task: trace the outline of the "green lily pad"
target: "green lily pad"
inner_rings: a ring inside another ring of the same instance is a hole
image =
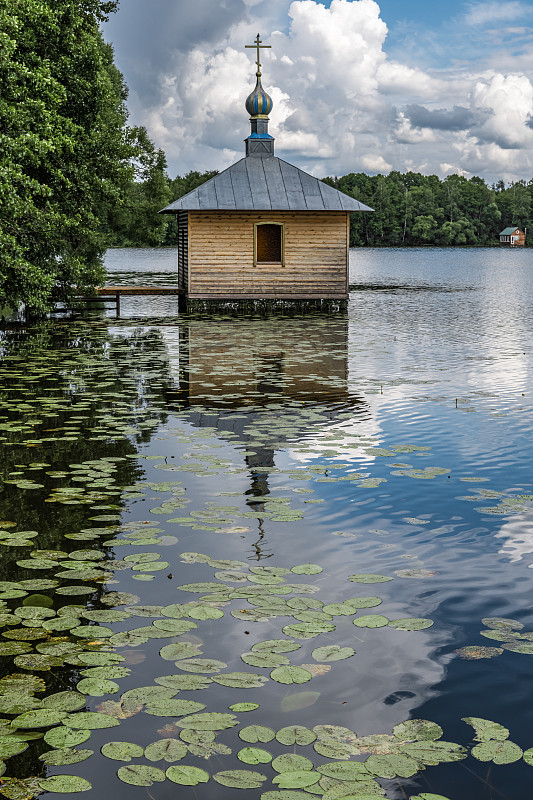
[[[309,563],[307,564],[303,564],[292,567],[290,571],[293,573],[298,574],[310,575],[317,574],[323,572],[323,568],[318,565]]]
[[[277,741],[286,746],[292,746],[296,744],[303,746],[313,743],[317,737],[315,732],[303,726],[296,725],[294,726],[287,726],[277,731],[275,736],[276,736]]]
[[[266,779],[266,776],[257,772],[245,770],[226,770],[214,774],[213,779],[220,784],[231,788],[248,789],[260,788]]]
[[[0,739],[0,758],[3,759],[22,753],[29,747],[26,741],[13,740],[8,736],[2,736]]]
[[[221,685],[236,688],[257,688],[261,686],[266,682],[267,678],[260,674],[243,672],[232,672],[213,676],[212,681]]]
[[[115,694],[119,689],[119,685],[113,681],[101,678],[87,677],[80,680],[77,685],[78,691],[90,696],[99,697],[109,694]]]
[[[475,729],[475,739],[480,742],[486,742],[492,740],[503,741],[507,739],[509,735],[509,730],[500,724],[482,718],[472,717],[466,717],[461,719]]]
[[[252,651],[241,654],[241,659],[243,662],[252,666],[270,668],[290,664],[290,660],[285,656],[266,650],[260,650],[258,651]]]
[[[420,630],[428,628],[434,624],[432,620],[423,618],[403,618],[401,619],[393,620],[388,623],[389,626],[400,630],[411,631]]]
[[[124,661],[125,657],[117,653],[100,651],[96,651],[92,652],[84,652],[79,655],[79,660],[88,665],[93,666],[106,666],[116,664]]]
[[[53,694],[43,698],[42,703],[43,707],[59,711],[69,712],[78,711],[86,705],[86,697],[74,690],[68,690]]]
[[[144,752],[143,748],[136,744],[128,742],[116,741],[106,742],[101,748],[101,751],[104,756],[110,759],[128,762],[133,758],[139,758],[143,756]]]
[[[386,582],[393,580],[393,577],[376,574],[356,574],[349,576],[348,580],[352,581],[352,582],[368,584]]]
[[[165,779],[165,773],[157,767],[146,765],[135,764],[121,767],[117,770],[117,775],[121,781],[128,784],[138,786],[151,786],[155,782],[163,782]]]
[[[187,616],[199,620],[215,620],[224,616],[224,612],[220,609],[207,605],[195,605],[186,607]]]
[[[254,644],[251,648],[253,652],[262,651],[269,651],[273,653],[282,653],[294,651],[299,649],[303,646],[297,642],[286,639],[275,639],[271,640],[265,640]]]
[[[194,673],[203,673],[207,674],[220,672],[221,669],[227,667],[227,663],[213,659],[189,658],[181,660],[175,662],[176,666],[184,670]]]
[[[245,763],[252,765],[256,765],[262,763],[266,764],[272,761],[272,755],[267,751],[259,748],[249,747],[241,749],[237,754],[237,758]]]
[[[311,760],[295,753],[289,753],[278,756],[272,761],[272,767],[276,772],[280,773],[298,771],[311,771],[313,768],[313,764]]]
[[[419,763],[414,759],[402,754],[389,754],[385,755],[372,755],[366,760],[365,765],[367,771],[381,778],[410,777],[416,774],[419,770]]]
[[[39,787],[45,791],[57,793],[75,793],[89,790],[93,787],[87,779],[72,775],[54,775],[38,782]]]
[[[286,771],[276,776],[272,779],[272,783],[283,789],[292,789],[305,788],[313,785],[320,780],[320,773],[306,770],[296,770],[292,771]]]
[[[197,730],[207,730],[211,731],[228,729],[238,724],[238,720],[233,715],[225,713],[200,713],[185,717],[179,720],[179,726],[186,728],[191,728]]]
[[[303,622],[284,626],[282,629],[286,635],[301,639],[307,639],[314,638],[320,634],[334,631],[336,627],[334,624],[323,622]]]
[[[200,650],[199,645],[188,642],[178,642],[166,645],[159,651],[161,657],[166,660],[178,660],[190,658],[196,656]]]
[[[356,626],[364,628],[379,628],[388,625],[389,621],[385,616],[381,615],[364,615],[354,619],[352,623]]]
[[[109,728],[119,725],[118,719],[108,714],[97,712],[79,712],[70,715],[67,722],[68,726],[75,729],[93,730]]]
[[[247,726],[238,731],[238,735],[240,739],[248,743],[254,744],[255,743],[267,743],[271,741],[275,738],[275,731],[269,727],[258,725],[250,725],[252,726]]]
[[[178,765],[174,766],[168,767],[165,774],[168,779],[174,783],[187,786],[195,786],[201,783],[207,783],[209,780],[209,775],[206,771],[196,767],[190,766],[184,766]]]
[[[175,738],[165,738],[157,741],[147,746],[144,752],[145,757],[150,761],[158,761],[163,760],[167,762],[172,762],[179,761],[187,755],[187,747]]]
[[[91,735],[90,731],[85,729],[75,730],[65,726],[61,726],[47,731],[44,736],[44,741],[51,746],[55,748],[62,749],[70,748],[83,743],[89,739]]]
[[[229,709],[234,712],[248,712],[256,709],[260,707],[259,704],[255,703],[239,702],[241,703],[235,703],[229,706]]]
[[[522,758],[522,749],[514,743],[508,740],[491,740],[489,741],[484,741],[474,747],[471,752],[474,757],[480,761],[486,762],[490,761],[496,764],[507,764],[515,762]]]
[[[312,674],[304,668],[290,665],[291,666],[284,666],[273,669],[270,674],[271,678],[279,683],[288,684],[301,684],[311,680]]]
[[[178,674],[180,675],[171,675],[155,678],[155,682],[165,687],[175,689],[175,691],[186,690],[198,690],[207,688],[212,679],[209,677],[198,675]]]
[[[327,662],[347,659],[355,654],[355,650],[350,647],[342,647],[338,645],[328,645],[317,648],[312,651],[312,656],[315,661],[319,662],[323,661]]]
[[[94,754],[94,751],[89,749],[78,750],[71,748],[64,748],[50,751],[39,756],[39,760],[48,766],[64,766],[82,762]]]
[[[147,702],[145,713],[156,716],[179,716],[193,714],[206,708],[205,704],[194,701],[169,698],[162,698]]]
[[[67,715],[66,712],[44,709],[41,710],[36,710],[28,711],[14,718],[12,725],[16,728],[38,728],[54,726],[60,724]]]

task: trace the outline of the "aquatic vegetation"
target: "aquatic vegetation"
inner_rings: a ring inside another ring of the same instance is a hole
[[[358,522],[332,520],[318,505],[330,496],[366,506],[373,492],[386,499],[396,483],[412,478],[447,483],[450,469],[399,463],[400,453],[419,465],[430,447],[408,441],[390,444],[370,431],[354,432],[354,420],[370,415],[364,398],[350,395],[334,364],[322,369],[320,360],[338,354],[342,371],[343,336],[320,321],[314,347],[292,352],[295,373],[282,373],[274,356],[236,377],[234,364],[209,355],[217,339],[191,319],[187,343],[179,352],[187,389],[176,386],[162,336],[148,326],[113,327],[94,320],[73,325],[66,336],[52,325],[8,347],[1,367],[3,403],[1,415],[0,552],[6,580],[0,581],[0,758],[4,764],[0,795],[17,800],[49,793],[78,793],[91,789],[90,776],[102,768],[117,788],[169,786],[243,789],[265,800],[299,800],[311,794],[330,800],[371,800],[400,790],[414,800],[443,799],[413,782],[442,763],[533,764],[532,750],[510,741],[507,727],[469,716],[461,741],[447,741],[442,727],[407,708],[376,730],[341,712],[355,707],[361,679],[371,680],[366,653],[428,652],[443,638],[445,625],[428,601],[442,574],[433,558],[401,568],[409,554],[387,544],[389,521],[374,522],[367,541]],[[454,651],[461,659],[479,662],[509,653],[533,654],[533,638],[517,620],[487,616],[481,635],[499,646],[467,645]],[[401,506],[389,522],[429,538],[440,535],[429,511]],[[325,547],[306,547],[307,526],[314,524],[338,535],[339,559]],[[530,507],[526,493],[511,504],[504,493],[475,488],[475,501],[497,499],[510,513]],[[274,534],[294,542],[283,559],[270,551]],[[257,351],[255,326],[238,343],[248,357]],[[403,697],[399,692],[380,704],[389,707]]]

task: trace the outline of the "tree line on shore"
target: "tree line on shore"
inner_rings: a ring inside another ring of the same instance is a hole
[[[402,173],[394,171],[386,175],[369,176],[363,173],[351,173],[341,177],[329,177],[322,179],[328,184],[359,200],[374,209],[374,213],[355,213],[351,215],[350,246],[436,246],[495,245],[499,242],[498,234],[505,227],[516,225],[523,230],[533,226],[532,214],[533,182],[519,181],[507,186],[502,179],[490,186],[480,177],[467,178],[454,174],[442,180],[436,175],[427,176],[413,172]],[[193,171],[172,180],[165,176],[161,161],[158,179],[153,175],[143,182],[132,185],[130,198],[120,210],[121,224],[108,232],[110,245],[127,246],[174,245],[177,241],[176,219],[169,217],[157,218],[157,210],[200,185],[217,173]]]
[[[35,312],[45,312],[56,299],[67,299],[74,291],[84,293],[104,281],[103,254],[111,246],[171,246],[177,244],[176,218],[157,214],[160,209],[213,176],[217,172],[192,172],[169,179],[165,152],[155,147],[144,128],[128,125],[127,85],[114,63],[113,48],[104,41],[100,26],[117,8],[118,0],[0,0],[0,305],[22,303]],[[358,172],[323,180],[375,209],[373,214],[352,214],[350,241],[353,246],[446,245],[484,245],[497,243],[499,230],[512,224],[527,228],[531,217],[533,181],[489,186],[481,179],[449,175],[445,180],[412,172],[370,176]]]

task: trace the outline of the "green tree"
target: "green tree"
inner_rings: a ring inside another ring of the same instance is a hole
[[[432,215],[420,215],[415,218],[411,231],[414,238],[419,240],[424,243],[434,241],[434,233],[438,226],[438,223]]]
[[[140,152],[137,134],[126,127],[126,87],[113,62],[112,48],[104,43],[98,26],[116,7],[116,1],[88,0],[0,0],[0,302],[23,303],[35,312],[46,312],[55,297],[68,297],[75,286],[84,293],[103,279],[102,257],[106,240],[100,229],[101,217],[112,206],[119,203],[134,174],[131,159]]]

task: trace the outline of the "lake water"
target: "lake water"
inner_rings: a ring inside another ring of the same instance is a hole
[[[119,321],[112,310],[2,332],[0,447],[4,467],[0,493],[0,622],[0,754],[7,764],[0,790],[8,797],[93,789],[94,796],[268,800],[343,799],[518,800],[531,796],[533,732],[533,516],[532,435],[533,256],[528,249],[418,249],[352,250],[348,313],[264,318],[178,315],[176,297],[124,297]],[[109,284],[173,284],[177,268],[174,250],[112,250],[107,253]]]

